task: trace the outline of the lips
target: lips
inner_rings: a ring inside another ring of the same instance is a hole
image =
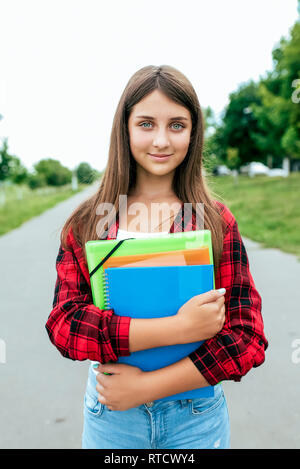
[[[162,163],[169,160],[172,156],[172,154],[150,154],[149,152],[148,156],[149,154],[150,159],[157,162]]]

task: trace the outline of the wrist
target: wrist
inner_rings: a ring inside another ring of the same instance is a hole
[[[143,403],[154,401],[162,398],[202,387],[209,386],[209,384],[197,368],[189,357],[185,357],[185,358],[166,367],[159,369],[143,373],[141,380],[141,386],[139,390],[144,402]]]
[[[169,396],[173,394],[173,383],[168,381],[168,369],[166,368],[145,372],[142,376],[141,383],[140,381],[141,386],[139,389],[141,395],[144,403],[152,402],[159,399]]]
[[[131,319],[129,333],[129,347],[130,353],[151,348],[180,344],[180,325],[178,319],[175,314],[175,316],[147,319],[135,318]]]
[[[169,341],[167,345],[177,345],[185,343],[184,341],[185,335],[184,325],[183,322],[180,317],[176,314],[176,315],[166,318],[168,321],[166,325],[167,334],[168,340]]]
[[[184,315],[176,314],[178,315],[174,316],[174,321],[177,321],[173,328],[177,331],[176,334],[176,340],[173,344],[185,344],[197,341],[202,339],[199,338],[199,334],[195,335],[195,324],[187,320],[187,319]]]
[[[141,377],[139,389],[140,396],[142,396],[143,402],[144,403],[150,402],[155,400],[156,398],[155,393],[155,389],[156,383],[154,378],[156,374],[152,371],[147,371],[149,372],[143,372],[142,376]]]

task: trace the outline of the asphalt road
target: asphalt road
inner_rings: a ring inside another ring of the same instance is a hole
[[[54,288],[56,278],[55,261],[59,246],[59,234],[64,221],[74,208],[95,189],[91,187],[86,191],[78,194],[26,223],[21,227],[0,238],[0,448],[80,448],[83,417],[83,399],[89,362],[76,362],[63,358],[50,342],[44,326],[52,307]],[[244,239],[250,262],[251,271],[263,301],[263,313],[266,335],[270,344],[266,354],[266,361],[261,367],[251,370],[239,383],[223,382],[231,420],[232,448],[300,448],[300,363],[292,363],[293,341],[300,338],[300,264],[296,257],[273,249],[262,249],[258,244]]]

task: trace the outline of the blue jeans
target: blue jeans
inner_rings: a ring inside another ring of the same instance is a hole
[[[213,398],[201,398],[167,401],[156,401],[123,411],[111,411],[97,400],[98,393],[96,389],[96,376],[91,366],[90,368],[84,401],[84,425],[82,437],[82,448],[87,449],[200,449],[205,448],[210,449],[226,449],[230,447],[230,429],[227,405],[221,383],[214,387],[215,392]]]

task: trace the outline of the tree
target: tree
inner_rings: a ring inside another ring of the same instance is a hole
[[[268,73],[266,77],[260,82],[259,89],[259,93],[261,100],[261,105],[255,106],[253,110],[258,121],[259,131],[254,137],[259,148],[273,156],[276,165],[280,165],[284,157],[288,156],[293,160],[300,160],[300,128],[299,124],[300,120],[300,46],[300,23],[298,20],[290,31],[290,38],[281,38],[278,45],[273,49],[272,54],[274,66],[274,70]]]
[[[45,175],[41,173],[38,173],[34,174],[30,174],[27,181],[30,188],[33,189],[34,189],[46,186],[47,185]]]
[[[266,73],[266,76],[257,83],[250,81],[240,86],[237,91],[230,94],[228,106],[224,110],[221,124],[215,127],[214,135],[209,136],[205,144],[205,152],[213,154],[220,160],[229,165],[242,164],[255,160],[266,162],[272,157],[274,166],[281,165],[284,157],[289,156],[293,163],[300,160],[300,50],[300,21],[298,20],[291,29],[289,38],[282,38],[272,52],[274,69]],[[300,1],[298,1],[298,9],[300,17]],[[238,154],[232,151],[232,148],[238,150]]]
[[[281,145],[285,153],[294,160],[300,160],[300,124],[300,112],[299,99],[293,99],[296,94],[295,91],[299,91],[300,83],[300,21],[298,20],[291,30],[289,39],[282,39],[279,47],[273,53],[273,58],[275,62],[275,70],[279,78],[279,95],[285,99],[288,112],[288,120],[281,139]]]
[[[28,178],[28,172],[26,168],[25,168],[18,157],[13,156],[10,162],[10,178],[14,183],[19,184],[26,182]]]
[[[227,166],[231,169],[237,169],[240,165],[239,151],[238,148],[234,148],[228,147],[227,150],[227,157],[226,162]]]
[[[289,157],[293,159],[296,156],[300,155],[300,143],[298,133],[296,128],[291,126],[286,130],[281,140],[282,147],[285,152],[285,154]]]
[[[215,115],[211,107],[209,106],[205,108],[203,106],[202,111],[204,123],[204,139],[209,138],[212,134],[216,128],[217,125]]]
[[[83,162],[79,164],[79,165],[76,169],[76,174],[79,182],[85,184],[90,184],[96,180],[97,176],[98,176],[96,171],[88,164],[90,163]]]
[[[238,149],[238,158],[235,156],[232,160],[233,153],[229,150],[230,158],[230,164],[236,167],[254,160],[264,160],[264,153],[257,145],[256,139],[254,137],[259,130],[257,119],[253,111],[254,105],[261,105],[261,98],[258,91],[258,84],[251,80],[251,81],[241,84],[237,90],[229,95],[229,103],[223,112],[221,125],[217,126],[215,134],[211,138],[210,145],[215,148],[215,154],[227,164],[228,154],[227,149]]]
[[[11,170],[11,169],[10,165],[13,157],[8,152],[8,140],[9,139],[5,138],[2,143],[2,147],[0,150],[0,181],[2,181],[9,178]]]
[[[66,167],[63,166],[59,161],[54,159],[49,158],[41,160],[34,165],[35,170],[39,175],[43,175],[47,184],[53,186],[59,186],[71,183],[72,177],[72,171]]]
[[[280,96],[275,95],[270,91],[272,79],[273,78],[269,77],[259,82],[259,95],[262,101],[258,104],[252,106],[253,113],[258,123],[258,129],[254,132],[252,132],[252,137],[255,142],[257,147],[263,154],[272,156],[273,163],[277,166],[282,163],[283,151],[281,143],[281,139],[284,132],[288,125],[289,113],[289,106],[286,100]]]

